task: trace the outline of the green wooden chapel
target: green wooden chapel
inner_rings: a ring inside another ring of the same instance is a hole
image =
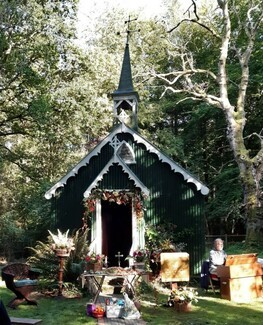
[[[144,234],[146,224],[158,225],[163,222],[172,223],[177,226],[176,231],[180,232],[186,229],[191,233],[184,241],[187,245],[185,251],[189,253],[191,275],[199,273],[205,250],[204,209],[205,197],[209,192],[208,188],[190,173],[163,153],[146,139],[142,137],[138,131],[137,114],[139,97],[133,86],[130,60],[129,45],[127,39],[118,89],[112,95],[113,100],[114,122],[112,131],[68,173],[46,192],[45,197],[52,200],[52,205],[56,217],[57,227],[63,230],[81,228],[84,213],[89,215],[91,248],[97,253],[102,253],[108,256],[109,265],[116,265],[115,255],[119,252],[125,257],[138,248],[143,248],[145,244]]]

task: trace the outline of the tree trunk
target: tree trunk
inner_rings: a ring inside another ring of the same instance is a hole
[[[251,157],[249,147],[246,147],[244,132],[248,115],[246,117],[246,99],[249,80],[249,64],[252,53],[255,48],[255,43],[260,35],[263,18],[262,1],[243,2],[238,9],[233,2],[227,0],[221,1],[217,1],[219,7],[222,12],[221,19],[221,26],[218,30],[214,29],[213,25],[204,23],[196,11],[197,0],[193,0],[192,3],[194,7],[194,18],[184,19],[168,32],[170,32],[177,28],[185,21],[195,23],[204,28],[219,40],[221,44],[218,61],[218,75],[210,70],[194,68],[193,57],[190,50],[182,48],[186,53],[179,53],[182,61],[182,69],[178,70],[173,73],[161,74],[157,76],[168,84],[163,94],[168,91],[172,91],[176,94],[188,94],[187,99],[201,100],[220,109],[224,112],[227,125],[228,126],[227,135],[235,160],[239,168],[244,197],[244,210],[246,221],[246,244],[252,246],[263,246],[263,213],[262,209],[263,197],[263,193],[260,184],[262,180],[263,168],[263,139],[262,130],[258,130],[246,136],[247,138],[253,136],[258,138],[261,146],[255,156]],[[237,86],[238,92],[236,99],[229,95],[231,88],[229,87],[230,81],[228,67],[234,62],[233,53],[239,62],[239,74]],[[208,91],[203,87],[204,83],[204,73],[206,73],[208,82],[212,81],[216,83],[218,87],[218,92]],[[198,85],[194,75],[199,74],[202,80]],[[242,10],[247,11],[247,15],[242,16]],[[220,16],[215,16],[216,21]],[[191,11],[187,12],[191,17]],[[229,55],[229,49],[231,49],[231,55]],[[178,82],[179,78],[184,81]],[[238,23],[235,21],[238,16]],[[232,18],[234,23],[232,28]]]
[[[237,113],[229,108],[227,110],[228,131],[229,129],[228,136],[229,142],[234,154],[235,159],[238,165],[240,173],[240,177],[243,189],[244,205],[246,221],[246,243],[250,246],[263,246],[263,231],[262,196],[260,185],[260,181],[262,177],[262,161],[257,164],[254,163],[260,158],[260,151],[257,156],[253,158],[249,158],[249,150],[245,147],[243,135],[243,127],[245,123],[245,118],[243,113],[240,118]],[[239,106],[238,111],[244,112],[244,108],[240,107]]]
[[[263,221],[261,199],[262,201],[262,195],[259,184],[262,177],[263,141],[261,137],[261,149],[255,157],[251,158],[248,150],[245,145],[244,134],[244,129],[246,124],[245,103],[246,95],[249,79],[249,62],[254,44],[257,28],[255,24],[249,35],[245,51],[236,51],[239,60],[241,71],[241,76],[236,106],[231,105],[228,96],[227,69],[226,70],[231,33],[231,23],[230,14],[228,6],[228,1],[222,2],[222,8],[224,20],[224,28],[225,32],[222,38],[222,44],[219,62],[219,79],[221,106],[225,114],[228,127],[228,137],[234,156],[239,168],[241,181],[244,193],[244,203],[246,222],[246,244],[252,246],[261,246],[263,243]],[[262,14],[258,22],[262,21]]]
[[[251,246],[255,246],[262,247],[263,245],[263,210],[261,204],[261,194],[257,187],[257,183],[255,177],[256,173],[251,163],[249,167],[248,163],[245,170],[245,171],[241,177],[242,182],[244,190],[244,202],[246,218],[247,223],[246,224],[246,243]]]

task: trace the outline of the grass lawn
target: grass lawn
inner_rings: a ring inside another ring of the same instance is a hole
[[[227,325],[236,324],[248,324],[255,325],[262,324],[263,314],[263,297],[255,300],[249,303],[236,303],[221,299],[218,292],[215,296],[212,291],[204,292],[197,288],[199,292],[199,298],[198,302],[194,304],[191,312],[187,313],[179,313],[174,308],[162,306],[167,302],[167,296],[168,289],[161,289],[156,296],[149,288],[141,293],[142,313],[142,319],[149,324],[154,324],[158,325],[167,324],[190,325],[207,324],[205,325],[214,324]],[[97,324],[94,318],[86,316],[86,305],[89,301],[89,297],[77,298],[62,298],[37,296],[38,306],[30,306],[23,303],[15,310],[7,308],[9,315],[14,317],[41,318],[43,321],[43,325],[66,325]],[[0,298],[6,305],[13,296],[12,292],[5,288],[4,282],[0,282]]]
[[[199,299],[198,303],[194,304],[191,312],[187,313],[179,313],[172,309],[174,308],[154,307],[143,307],[143,319],[150,324],[163,325],[161,324],[196,325],[204,324],[208,325],[217,324],[226,324],[230,325],[243,324],[262,324],[263,314],[263,298],[258,299],[252,303],[244,304],[240,304],[221,299],[219,295],[214,296],[213,293],[200,293]]]

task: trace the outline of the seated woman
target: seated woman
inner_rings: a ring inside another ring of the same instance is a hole
[[[223,249],[223,240],[219,238],[216,238],[214,242],[214,249],[211,250],[209,256],[209,271],[213,276],[213,274],[217,275],[217,266],[220,265],[224,265],[226,258],[227,255]]]

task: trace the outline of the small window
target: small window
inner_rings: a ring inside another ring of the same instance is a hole
[[[134,152],[133,151],[130,145],[125,142],[123,142],[120,146],[117,151],[118,156],[127,164],[132,164],[136,163],[135,158]]]

